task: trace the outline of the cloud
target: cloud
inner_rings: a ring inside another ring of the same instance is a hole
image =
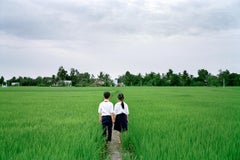
[[[83,39],[89,36],[89,38],[93,38],[104,35],[110,35],[114,34],[119,35],[136,35],[147,34],[153,36],[166,36],[186,34],[200,34],[201,32],[230,29],[239,27],[240,21],[238,17],[240,10],[239,2],[235,1],[230,1],[230,2],[210,0],[211,1],[159,1],[112,1],[108,0],[94,1],[29,1],[23,1],[13,0],[12,2],[4,1],[1,7],[2,13],[0,17],[1,29],[7,33],[23,37],[37,39]]]
[[[193,72],[202,67],[216,71],[224,67],[238,71],[239,66],[236,60],[240,57],[237,52],[239,50],[240,22],[240,2],[237,0],[210,0],[206,1],[198,0],[128,0],[124,1],[118,0],[92,0],[88,1],[84,0],[51,0],[47,1],[37,0],[12,0],[8,1],[1,1],[0,10],[0,54],[2,58],[0,60],[0,72],[5,75],[7,72],[16,73],[19,68],[21,73],[31,73],[44,75],[43,73],[55,74],[58,67],[62,65],[69,69],[73,67],[83,71],[87,71],[96,74],[100,71],[111,73],[114,77],[128,70],[136,73],[141,72],[145,73],[149,71],[164,72],[171,68],[179,71],[186,69]]]

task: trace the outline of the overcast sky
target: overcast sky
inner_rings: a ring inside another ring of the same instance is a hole
[[[201,0],[23,0],[0,0],[0,74],[8,80],[14,76],[25,76],[34,78],[38,76],[51,76],[57,73],[59,67],[62,66],[69,72],[71,67],[76,69],[80,72],[88,72],[96,76],[102,71],[111,75],[111,78],[115,78],[129,71],[134,74],[142,73],[143,74],[152,72],[161,73],[165,73],[170,69],[177,73],[187,70],[189,74],[197,75],[198,69],[206,69],[211,73],[215,75],[219,73],[219,69],[240,73],[240,0],[209,0],[205,1]]]

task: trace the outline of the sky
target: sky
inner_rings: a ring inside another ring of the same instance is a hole
[[[27,0],[0,0],[0,76],[4,76],[5,80],[14,77],[23,76],[35,78],[38,76],[49,76],[56,75],[59,67],[63,66],[69,73],[71,68],[77,69],[80,73],[88,72],[97,76],[101,71],[108,74],[113,78],[123,75],[127,70],[134,74],[140,73],[143,75],[150,72],[165,73],[171,68],[175,74],[186,70],[189,74],[196,75],[199,69],[206,69],[210,73],[214,75],[218,74],[220,69],[240,74],[240,0],[234,0],[144,0]]]

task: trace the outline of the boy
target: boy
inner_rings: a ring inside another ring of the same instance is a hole
[[[98,112],[99,114],[99,121],[102,125],[103,130],[103,134],[101,135],[106,136],[106,132],[108,129],[108,134],[107,141],[109,142],[111,141],[112,133],[112,127],[114,122],[113,111],[113,103],[109,101],[110,96],[110,92],[104,92],[104,101],[99,104]]]

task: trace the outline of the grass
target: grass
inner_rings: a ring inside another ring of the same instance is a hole
[[[6,88],[7,90],[1,90],[0,111],[0,159],[101,159],[101,150],[103,143],[102,143],[100,126],[97,121],[97,111],[96,107],[99,99],[95,97],[101,97],[102,92],[85,90],[58,88]]]
[[[240,159],[240,88],[236,88],[180,87],[135,87],[113,88],[49,88],[27,87],[10,87],[6,88],[0,88],[0,159],[77,159],[107,159],[104,153],[104,141],[101,136],[101,126],[98,122],[98,115],[97,113],[98,105],[102,99],[102,95],[105,90],[109,90],[112,94],[111,102],[116,103],[116,94],[121,91],[125,94],[125,99],[129,106],[130,113],[129,120],[129,131],[123,135],[123,149],[129,151],[124,154],[123,159],[182,159],[186,160],[191,159],[231,159],[236,160]]]
[[[136,159],[189,159],[240,159],[240,101],[239,97],[240,93],[240,88],[144,88],[144,92],[138,91],[138,89],[126,91],[129,105],[131,108],[131,112],[129,128],[130,128],[124,144],[125,148],[130,148],[134,153]]]

